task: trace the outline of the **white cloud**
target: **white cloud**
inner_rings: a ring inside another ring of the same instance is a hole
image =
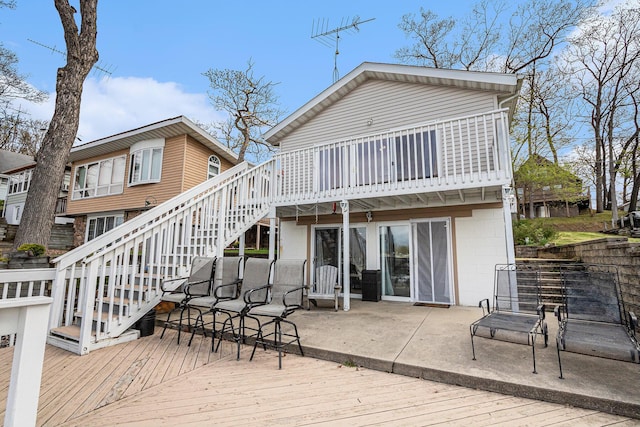
[[[117,77],[97,79],[90,76],[85,82],[82,97],[78,135],[84,142],[88,142],[169,118],[182,115],[192,120],[207,123],[221,119],[222,115],[213,109],[205,93],[186,93],[179,84],[172,82],[159,82],[151,78],[125,77]],[[55,93],[52,93],[46,102],[39,104],[22,103],[21,108],[27,110],[32,118],[50,120],[54,111]]]

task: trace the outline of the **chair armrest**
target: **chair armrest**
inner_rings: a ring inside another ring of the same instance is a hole
[[[163,292],[164,293],[169,292],[173,292],[181,285],[179,284],[169,287],[165,286],[166,283],[178,281],[187,281],[189,277],[179,277],[181,278],[165,279],[163,280],[160,285]]]
[[[490,303],[488,298],[486,298],[484,299],[479,301],[478,307],[482,308],[483,312],[483,316],[490,313],[491,312],[490,307]],[[486,312],[485,309],[485,305],[486,307]]]
[[[300,303],[301,304],[287,304],[286,299],[288,294],[295,292],[301,291],[301,289],[304,293],[304,291],[308,286],[304,285],[299,287],[293,288],[286,292],[282,295],[282,301],[283,305],[287,308],[294,307],[302,307],[302,297]],[[303,293],[302,296],[304,295]]]
[[[563,313],[564,313],[564,317],[566,317],[566,310],[565,306],[561,305],[557,306],[556,306],[554,310],[554,316],[557,317],[559,323],[561,322],[563,317]]]
[[[629,322],[629,327],[630,331],[634,338],[636,335],[636,329],[638,326],[638,319],[634,312],[630,311],[628,312]]]
[[[266,289],[270,289],[271,285],[267,284],[262,286],[246,291],[243,296],[244,302],[248,305],[263,304],[267,302],[267,299],[268,293],[265,293],[265,297],[264,300],[257,301],[253,301],[251,295],[255,292],[261,291]]]
[[[536,308],[537,313],[541,320],[544,320],[545,318],[545,314],[546,306],[545,304],[541,304]]]
[[[205,296],[208,294],[191,294],[189,290],[190,286],[208,282],[210,282],[210,280],[199,280],[201,281],[187,282],[184,286],[184,293],[189,296]]]
[[[218,286],[214,291],[214,295],[212,295],[216,298],[216,302],[218,301],[225,300],[234,299],[238,298],[239,290],[240,286],[238,286],[242,283],[242,279],[238,279],[238,280],[225,284]],[[226,288],[228,287],[233,287],[234,289],[233,295],[230,297],[224,297],[219,295],[218,293],[222,288]]]

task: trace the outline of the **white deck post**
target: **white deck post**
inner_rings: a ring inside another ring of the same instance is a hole
[[[342,285],[343,293],[343,305],[344,311],[349,311],[350,307],[350,250],[349,205],[349,201],[344,200],[340,202],[341,210],[342,208],[343,222],[343,287]]]
[[[35,426],[36,422],[46,340],[50,307],[53,298],[39,296],[28,298],[19,298],[0,301],[0,333],[17,333],[16,345],[14,349],[12,367],[4,421],[4,426]]]
[[[268,260],[275,260],[276,231],[276,216],[275,207],[271,207],[269,215],[269,253]]]
[[[513,235],[511,211],[511,200],[513,197],[513,189],[509,186],[504,185],[502,193],[503,209],[505,228],[506,251],[507,263],[510,264],[515,264],[515,252]]]
[[[246,231],[244,234],[243,232],[239,238],[239,256],[243,257],[245,253],[245,237]]]

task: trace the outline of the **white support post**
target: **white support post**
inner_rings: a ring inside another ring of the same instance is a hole
[[[245,234],[247,233],[242,233],[240,237],[239,238],[239,256],[244,257],[245,251]]]
[[[509,186],[503,186],[502,192],[503,210],[505,229],[506,252],[507,262],[509,264],[515,264],[515,252],[513,235],[512,222],[511,209],[513,194],[513,189]]]
[[[218,221],[217,228],[218,226],[216,241],[216,256],[221,259],[224,255],[225,243],[225,238],[227,211],[227,193],[228,189],[226,187],[222,189],[221,199],[219,205],[217,220]]]
[[[1,323],[0,332],[11,332],[3,328],[10,327],[17,335],[16,344],[14,349],[12,367],[4,421],[4,426],[32,426],[36,425],[37,414],[48,324],[49,315],[52,298],[39,296],[29,298],[4,300],[0,301],[0,315]]]
[[[343,222],[343,298],[343,307],[344,311],[350,311],[350,250],[349,205],[349,201],[344,200],[340,202],[341,210],[342,208]]]
[[[275,216],[269,218],[269,226],[270,224],[269,233],[269,260],[274,260],[275,258],[276,233],[276,220]]]

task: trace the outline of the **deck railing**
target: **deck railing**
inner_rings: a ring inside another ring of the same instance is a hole
[[[280,153],[275,156],[279,179],[275,203],[279,204],[311,202],[344,198],[373,197],[383,194],[438,191],[476,186],[499,185],[508,183],[511,177],[511,167],[506,110],[497,110],[488,113],[404,128],[366,136],[341,140],[308,148]]]

